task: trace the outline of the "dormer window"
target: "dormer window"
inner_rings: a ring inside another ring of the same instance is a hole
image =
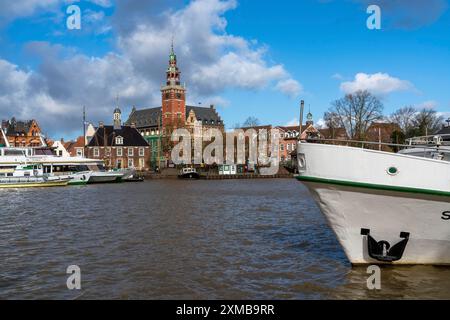
[[[117,138],[116,136],[115,143],[117,145],[123,145],[124,142],[123,137],[119,136]]]

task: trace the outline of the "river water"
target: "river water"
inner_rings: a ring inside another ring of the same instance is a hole
[[[421,266],[409,267],[387,267],[382,269],[380,291],[368,291],[366,267],[352,268],[325,220],[304,186],[294,180],[269,180],[180,181],[176,180],[149,181],[144,183],[19,190],[0,190],[0,298],[7,299],[286,299],[416,299],[421,298],[450,299],[450,268]],[[68,290],[66,268],[71,265],[78,265],[81,270],[81,290]]]

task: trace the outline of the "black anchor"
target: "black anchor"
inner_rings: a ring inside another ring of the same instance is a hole
[[[402,257],[407,244],[409,240],[410,233],[406,232],[401,232],[400,235],[401,241],[392,246],[391,246],[389,242],[384,240],[376,241],[370,234],[370,229],[361,229],[361,235],[367,236],[368,252],[370,257],[379,261],[386,262],[392,262],[400,260]]]

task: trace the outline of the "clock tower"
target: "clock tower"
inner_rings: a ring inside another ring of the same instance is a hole
[[[162,124],[163,130],[184,127],[186,120],[186,99],[185,101],[186,90],[185,86],[181,84],[180,79],[181,73],[178,68],[177,63],[177,58],[174,52],[173,42],[172,44],[171,51],[169,58],[169,66],[166,72],[166,84],[161,88],[162,98]]]

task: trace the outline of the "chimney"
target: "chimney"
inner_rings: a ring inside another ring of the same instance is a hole
[[[135,122],[131,123],[131,128],[135,129],[136,128],[136,124],[134,123]]]
[[[210,107],[212,109],[214,109],[214,104],[211,104]]]
[[[104,128],[104,123],[105,122],[101,121],[99,123],[99,128]]]

